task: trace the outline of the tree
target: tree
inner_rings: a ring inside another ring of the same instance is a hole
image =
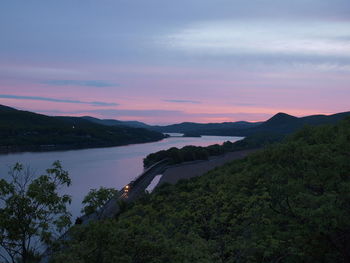
[[[100,189],[91,189],[90,191],[85,197],[82,203],[85,205],[81,212],[86,214],[87,215],[91,214],[95,212],[101,212],[101,210],[106,203],[115,196],[118,192],[115,188],[110,188],[100,187]]]
[[[71,181],[67,171],[63,170],[59,160],[53,163],[52,168],[46,170],[46,174],[37,177],[28,167],[26,168],[21,164],[17,163],[12,167],[9,173],[10,177],[8,181],[4,179],[0,179],[0,245],[7,255],[0,255],[5,262],[20,262],[24,263],[28,262],[30,257],[38,250],[39,245],[50,244],[56,235],[63,232],[71,223],[70,218],[71,216],[66,207],[71,201],[70,195],[60,195],[59,191],[64,187],[70,185]]]
[[[56,262],[74,263],[79,262],[93,263],[126,262],[236,262],[286,263],[307,262],[340,263],[350,262],[350,119],[335,126],[329,127],[306,128],[280,144],[262,150],[242,160],[237,160],[217,168],[202,176],[180,181],[174,185],[162,185],[146,198],[139,198],[116,218],[91,222],[87,224],[73,227],[75,231],[57,256]]]

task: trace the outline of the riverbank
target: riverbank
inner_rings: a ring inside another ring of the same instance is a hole
[[[114,147],[134,145],[138,144],[142,144],[158,142],[168,137],[166,137],[165,135],[165,137],[157,139],[151,140],[145,140],[132,142],[132,141],[121,143],[108,144],[92,145],[87,144],[85,145],[54,145],[56,144],[48,145],[34,145],[12,146],[0,146],[0,155],[3,154],[19,153],[32,152],[47,152],[62,151],[77,150],[81,150],[101,148],[109,148]]]
[[[124,188],[120,190],[118,194],[108,202],[106,203],[99,218],[95,212],[95,216],[83,216],[82,219],[84,224],[92,220],[97,220],[101,218],[111,218],[115,216],[119,213],[118,199],[128,203],[129,203],[134,201],[144,194],[153,181],[156,176],[160,177],[159,182],[155,185],[152,186],[152,190],[164,183],[174,184],[183,179],[188,179],[193,177],[200,176],[211,170],[223,165],[228,162],[244,158],[250,154],[257,151],[259,149],[252,149],[250,150],[244,150],[231,152],[218,156],[212,157],[208,160],[201,160],[184,163],[176,165],[171,165],[169,166],[165,160],[154,165],[148,169],[129,184],[132,188],[128,192],[124,192]]]
[[[259,149],[253,149],[251,150],[244,150],[231,152],[218,156],[211,157],[209,160],[204,160],[195,161],[169,166],[164,162],[160,162],[149,168],[133,182],[131,190],[126,193],[123,188],[115,197],[108,201],[102,209],[100,213],[94,213],[90,215],[86,215],[81,217],[82,224],[87,224],[92,221],[109,218],[112,218],[116,216],[120,213],[120,206],[119,208],[120,201],[127,203],[133,202],[141,196],[143,196],[146,190],[152,183],[155,177],[162,175],[158,183],[154,188],[155,189],[163,183],[169,183],[174,184],[182,179],[188,179],[196,176],[200,176],[211,170],[228,162],[239,159],[243,159],[250,154],[257,151]],[[45,252],[45,253],[40,263],[45,263],[49,262],[51,255],[49,250]],[[70,239],[68,230],[60,239],[65,240]]]
[[[211,170],[223,165],[228,162],[244,158],[250,154],[257,151],[259,149],[253,149],[249,150],[244,150],[231,152],[218,156],[212,157],[208,160],[201,160],[184,163],[176,165],[167,165],[166,161],[162,161],[152,166],[139,176],[131,183],[129,183],[131,190],[125,192],[123,187],[115,197],[108,201],[102,209],[100,214],[96,213],[86,216],[81,216],[82,224],[86,224],[91,221],[106,218],[111,218],[116,216],[120,210],[118,201],[123,201],[127,203],[133,202],[141,196],[143,196],[145,192],[151,185],[155,177],[160,177],[159,181],[156,185],[152,185],[152,190],[164,183],[174,184],[183,179],[188,179],[193,177],[200,176]]]
[[[166,169],[161,178],[158,185],[165,183],[175,184],[177,182],[182,179],[188,179],[193,177],[200,176],[211,170],[215,168],[223,165],[228,162],[235,160],[241,159],[258,150],[259,149],[252,149],[250,150],[244,150],[232,152],[227,153],[222,155],[209,158],[209,160],[202,160],[184,163],[176,165],[170,166]]]

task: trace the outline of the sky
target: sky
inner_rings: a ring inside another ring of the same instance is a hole
[[[257,121],[265,120],[278,112],[285,112],[297,116],[317,114],[330,114],[350,110],[350,0],[179,0],[175,1],[159,0],[2,0],[0,4],[0,104],[49,115],[90,116],[123,120],[137,120],[152,124],[164,124],[192,121],[196,122]]]

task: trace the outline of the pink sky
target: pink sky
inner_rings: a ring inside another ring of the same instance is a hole
[[[152,124],[166,124],[187,121],[199,122],[248,121],[262,121],[281,111],[298,116],[317,114],[330,114],[350,110],[350,3],[345,0],[310,0],[306,7],[304,1],[296,0],[291,3],[270,0],[264,1],[265,9],[258,4],[240,0],[234,2],[226,0],[202,1],[200,10],[197,1],[193,0],[165,3],[159,0],[152,0],[147,3],[118,1],[107,4],[95,3],[85,4],[64,0],[50,4],[44,0],[33,3],[21,3],[21,9],[17,8],[17,0],[2,5],[0,12],[0,23],[8,26],[0,27],[0,104],[50,115],[90,116],[125,120],[137,120]]]
[[[269,72],[233,73],[220,71],[194,70],[188,75],[188,70],[183,70],[176,68],[160,68],[158,72],[154,67],[149,73],[147,67],[139,69],[140,73],[134,69],[129,72],[124,69],[122,73],[117,69],[109,68],[108,75],[125,75],[127,77],[107,78],[97,69],[86,68],[82,65],[79,74],[84,81],[90,81],[89,75],[94,74],[96,79],[106,79],[105,83],[116,83],[100,87],[88,86],[83,83],[74,83],[64,85],[59,82],[67,79],[66,73],[62,73],[63,69],[54,74],[49,70],[49,77],[35,68],[28,70],[32,73],[27,75],[28,68],[13,67],[21,77],[13,78],[1,78],[0,85],[2,94],[12,94],[11,98],[0,98],[0,103],[6,105],[50,115],[68,115],[79,116],[88,115],[103,118],[110,118],[124,120],[138,120],[153,124],[175,123],[184,121],[205,122],[217,122],[245,120],[250,121],[263,121],[278,112],[284,112],[298,116],[317,114],[328,114],[349,110],[348,105],[349,92],[348,85],[350,79],[347,75],[331,72]],[[112,105],[93,105],[88,102],[100,102]],[[164,78],[162,72],[175,72]],[[66,101],[79,101],[79,103],[65,102]],[[49,80],[56,80],[52,84]]]

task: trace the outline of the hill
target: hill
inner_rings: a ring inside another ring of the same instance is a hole
[[[64,245],[65,249],[56,255],[56,262],[128,262],[288,262],[317,262],[332,263],[349,262],[350,238],[350,181],[349,177],[350,169],[349,155],[350,151],[350,118],[334,126],[307,127],[292,136],[285,142],[263,150],[243,160],[232,162],[214,170],[203,176],[180,182],[175,185],[163,185],[125,210],[118,218],[90,224],[86,226],[76,226],[72,238]]]
[[[299,118],[294,116],[289,115],[285,113],[278,113],[269,119],[264,122],[258,123],[249,123],[246,127],[242,126],[238,126],[232,125],[231,127],[223,126],[217,126],[213,125],[214,129],[209,129],[204,125],[192,125],[193,129],[194,130],[190,130],[191,135],[208,135],[231,136],[249,136],[254,135],[265,134],[286,135],[296,131],[306,125],[312,125],[333,124],[340,120],[346,118],[344,117],[350,116],[350,112],[344,112],[331,115],[313,115]],[[183,132],[182,125],[176,126],[176,130],[173,125],[172,132]]]
[[[300,117],[300,118],[283,113],[278,113],[255,129],[247,130],[245,131],[249,134],[254,134],[262,132],[267,132],[283,134],[289,134],[301,128],[306,125],[313,125],[311,126],[326,124],[333,124],[346,117],[350,116],[350,112],[345,112],[343,113],[339,113],[331,115],[313,115],[304,117]]]
[[[287,135],[301,128],[306,125],[315,126],[323,124],[331,124],[343,119],[350,114],[350,112],[346,112],[328,116],[324,115],[316,115],[299,118],[283,113],[278,113],[268,120],[254,127],[245,129],[226,128],[217,130],[206,130],[207,135],[225,135],[248,136],[234,143],[226,142],[222,145],[213,145],[206,147],[201,147],[187,146],[180,149],[175,147],[150,154],[144,158],[144,166],[147,167],[164,159],[169,160],[169,163],[173,164],[197,160],[207,160],[209,157],[239,150],[257,149],[283,140]],[[204,130],[200,130],[188,132],[193,136],[201,134],[201,136],[204,132]],[[173,125],[172,127],[181,128],[181,123],[180,126]],[[187,127],[194,127],[192,124]]]
[[[137,128],[150,128],[150,126],[142,122],[136,121],[123,121],[111,119],[100,119],[88,116],[84,116],[83,119],[88,120],[95,123],[108,126],[127,126]]]
[[[145,129],[141,128],[133,128],[126,126],[108,126],[97,124],[79,117],[52,117],[27,111],[23,111],[0,105],[0,151],[4,152],[13,151],[38,150],[45,150],[68,149],[98,147],[116,146],[137,143],[141,143],[159,140],[164,138],[163,134]]]
[[[240,122],[234,122],[212,123],[207,123],[207,124],[188,122],[184,122],[179,124],[175,124],[166,126],[155,126],[149,127],[153,130],[154,130],[165,133],[193,133],[191,132],[200,133],[211,132],[215,133],[218,130],[230,129],[237,130],[245,129],[258,126],[260,124],[259,122],[253,123],[242,121],[238,121]]]

